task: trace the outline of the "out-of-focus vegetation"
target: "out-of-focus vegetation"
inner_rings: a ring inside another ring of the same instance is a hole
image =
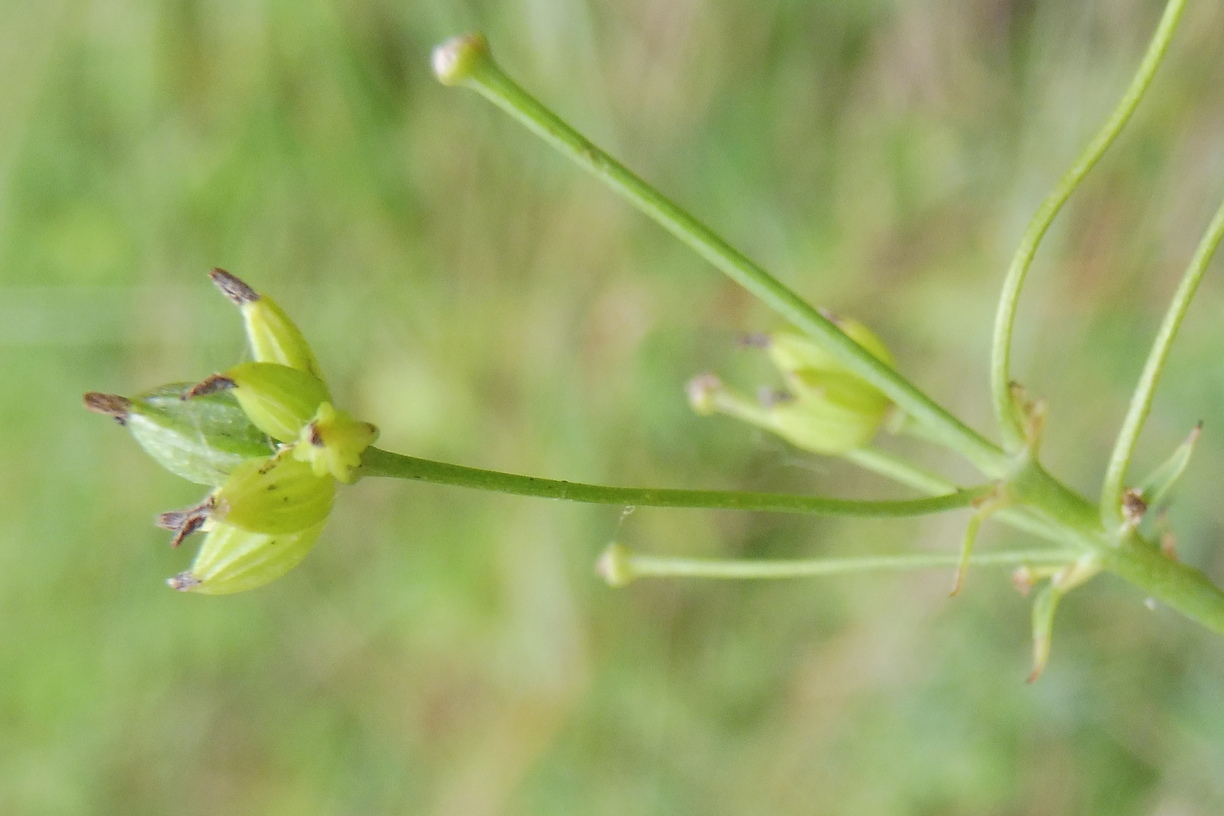
[[[817,303],[865,320],[888,341],[904,371],[979,427],[987,427],[986,362],[994,295],[1023,222],[1120,94],[1160,11],[1154,2],[845,2],[380,2],[0,1],[0,813],[167,814],[1217,814],[1224,810],[1224,643],[1103,577],[1072,595],[1060,611],[1051,669],[1028,688],[1027,606],[1000,572],[973,572],[961,597],[948,599],[949,573],[755,585],[660,581],[613,592],[592,576],[593,557],[613,537],[654,552],[760,557],[956,548],[964,518],[866,522],[580,507],[412,484],[368,482],[344,491],[320,545],[301,569],[261,592],[226,598],[181,597],[160,583],[188,563],[150,523],[154,513],[196,500],[196,488],[159,471],[120,430],[79,408],[84,390],[127,392],[224,369],[243,353],[238,320],[203,274],[224,265],[274,295],[298,318],[346,405],[381,424],[385,448],[483,466],[607,483],[903,495],[841,465],[799,455],[728,420],[691,416],[681,386],[705,368],[764,378],[765,366],[734,343],[738,333],[775,325],[758,304],[472,94],[435,85],[427,66],[430,45],[471,27],[486,30],[506,70]],[[1196,1],[1138,118],[1075,198],[1043,250],[1022,310],[1016,374],[1052,404],[1046,451],[1052,469],[1094,492],[1127,395],[1175,279],[1224,187],[1224,8]],[[1224,372],[1217,263],[1179,341],[1138,465],[1157,463],[1200,418],[1207,429],[1173,513],[1183,555],[1224,581]],[[929,462],[963,477],[962,465],[935,455]],[[1015,540],[995,529],[979,547]]]

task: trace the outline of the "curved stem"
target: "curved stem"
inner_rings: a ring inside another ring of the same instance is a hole
[[[643,577],[676,577],[730,579],[782,579],[841,575],[851,573],[901,571],[957,567],[961,555],[952,553],[923,553],[894,555],[792,560],[730,560],[665,557],[639,554],[614,544],[601,559],[600,571],[618,586]],[[976,554],[969,561],[976,566],[1059,565],[1075,561],[1082,553],[1070,550],[1035,549]]]
[[[1187,267],[1163,320],[1144,367],[1111,455],[1101,494],[1101,511],[1103,520],[1109,525],[1115,526],[1122,523],[1121,506],[1127,471],[1140,433],[1150,410],[1156,386],[1169,354],[1173,342],[1196,291],[1215,252],[1224,238],[1224,202],[1222,202]]]
[[[467,487],[497,492],[586,503],[639,506],[772,512],[832,516],[871,517],[904,517],[937,513],[971,506],[975,500],[991,494],[996,489],[993,483],[930,498],[894,501],[857,501],[798,495],[731,491],[615,487],[548,479],[461,466],[397,454],[370,447],[363,456],[361,476],[380,476]]]
[[[843,455],[847,460],[858,466],[919,490],[936,495],[952,492],[959,489],[957,485],[941,476],[875,448],[861,448]],[[1045,520],[1033,515],[1027,507],[1009,507],[999,511],[994,517],[1015,528],[1057,544],[1065,544],[1068,539],[1067,534]]]
[[[1137,107],[1164,56],[1185,6],[1185,0],[1168,0],[1160,22],[1141,63],[1127,90],[1107,121],[1038,209],[1026,230],[1009,268],[999,301],[993,338],[991,377],[993,407],[1003,437],[1005,450],[1018,451],[1025,445],[1023,425],[1015,413],[1011,391],[1010,349],[1020,292],[1039,245],[1053,220],[1072,193],[1116,138]]]
[[[469,35],[448,41],[434,52],[434,67],[441,81],[474,89],[612,189],[788,321],[814,339],[849,370],[881,390],[907,414],[928,428],[933,438],[966,457],[991,478],[1004,475],[1007,462],[1001,451],[852,339],[799,296],[709,228],[591,142],[508,77],[490,56],[486,42],[481,35]]]
[[[862,468],[918,490],[933,494],[947,493],[958,489],[954,483],[935,473],[920,467],[904,459],[891,455],[877,448],[865,447],[850,451],[843,455],[846,460]]]

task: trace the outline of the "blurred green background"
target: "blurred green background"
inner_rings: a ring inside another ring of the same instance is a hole
[[[1002,572],[976,572],[955,600],[945,573],[758,585],[648,581],[614,592],[592,576],[593,559],[613,537],[650,552],[765,557],[956,548],[964,514],[918,521],[848,522],[706,512],[591,508],[404,483],[367,482],[344,492],[321,543],[301,569],[262,591],[226,598],[179,596],[161,582],[190,561],[150,524],[154,513],[196,501],[199,491],[157,469],[119,428],[80,409],[82,391],[130,392],[227,368],[244,353],[238,320],[204,275],[222,265],[276,296],[307,332],[345,405],[380,424],[385,448],[475,465],[595,482],[901,496],[905,492],[685,405],[683,382],[711,369],[744,386],[770,381],[760,360],[735,346],[739,333],[775,326],[769,314],[682,247],[471,93],[437,86],[427,69],[430,46],[465,29],[484,29],[507,69],[592,136],[817,303],[871,323],[915,381],[984,430],[990,424],[985,380],[994,295],[1023,223],[1120,94],[1160,12],[1151,0],[854,2],[621,0],[503,2],[0,0],[0,814],[1217,814],[1224,811],[1224,643],[1105,576],[1070,597],[1059,614],[1051,669],[1028,687],[1027,607]],[[1075,487],[1094,491],[1144,351],[1176,278],[1224,188],[1224,6],[1194,1],[1148,101],[1052,232],[1025,295],[1015,373],[1052,403],[1046,458]],[[1187,322],[1141,450],[1141,467],[1157,463],[1200,418],[1207,430],[1173,514],[1183,556],[1224,582],[1224,419],[1218,262]],[[970,475],[952,458],[884,439],[961,479]],[[1004,530],[989,529],[981,548],[1023,541]]]

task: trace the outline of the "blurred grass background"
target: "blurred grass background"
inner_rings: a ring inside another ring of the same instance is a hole
[[[403,483],[365,483],[344,493],[320,545],[301,569],[264,591],[223,599],[178,596],[160,582],[188,563],[149,522],[155,512],[195,501],[198,491],[157,469],[120,430],[79,408],[84,390],[128,392],[225,368],[243,354],[238,320],[203,274],[223,265],[273,295],[299,319],[347,407],[380,423],[385,448],[475,465],[605,483],[903,495],[900,491],[721,419],[691,416],[681,386],[704,369],[751,386],[766,370],[735,338],[774,325],[767,313],[695,257],[470,93],[436,86],[426,66],[432,44],[473,27],[486,31],[506,68],[575,123],[817,303],[867,321],[889,342],[905,372],[980,428],[988,428],[987,349],[995,292],[1023,223],[1120,94],[1160,11],[1151,1],[701,2],[694,0],[438,2],[0,0],[0,814],[250,814],[1219,814],[1224,808],[1224,643],[1103,577],[1063,604],[1048,674],[1029,688],[1027,608],[1003,573],[977,572],[954,601],[947,573],[759,585],[658,581],[613,592],[592,577],[593,558],[613,536],[650,552],[762,557],[956,548],[964,518],[868,522],[582,507]],[[1022,309],[1015,373],[1052,403],[1046,459],[1077,488],[1093,492],[1158,315],[1224,186],[1224,7],[1196,1],[1139,116],[1061,218],[1040,258]],[[1224,428],[1218,262],[1181,337],[1142,449],[1142,466],[1155,464],[1201,418],[1207,430],[1173,514],[1183,556],[1224,581]],[[966,478],[959,463],[915,449],[931,464]],[[979,546],[1019,541],[994,529]]]

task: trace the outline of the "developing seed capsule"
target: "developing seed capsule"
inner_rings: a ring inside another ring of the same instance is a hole
[[[209,274],[215,286],[241,310],[248,341],[255,361],[276,363],[307,372],[323,381],[322,372],[314,355],[301,332],[284,311],[267,296],[256,292],[243,281],[222,269],[215,269]]]
[[[303,370],[275,363],[257,362],[246,362],[205,380],[193,387],[186,395],[193,399],[201,395],[227,391],[233,394],[251,423],[278,441],[288,443],[297,439],[301,431],[314,417],[321,403],[329,400],[327,389],[318,378]]]
[[[827,352],[806,336],[788,331],[778,331],[767,336],[766,343],[770,357],[785,379],[791,398],[771,406],[773,424],[780,435],[802,448],[824,454],[842,454],[868,444],[883,421],[891,401],[878,389],[847,369]],[[892,366],[893,359],[881,340],[857,320],[839,319],[835,322],[844,333],[884,363]]]
[[[775,433],[803,449],[826,455],[842,455],[869,443],[886,415],[890,402],[884,394],[849,370],[806,336],[790,331],[746,337],[746,345],[765,348],[775,366],[786,380],[786,390],[779,392],[769,389],[759,401],[726,386],[716,375],[707,374],[694,378],[688,385],[689,403],[698,414],[724,413]],[[850,337],[887,365],[893,360],[882,342],[862,324],[852,320],[837,320],[837,325]]]
[[[316,476],[309,465],[297,460],[286,452],[274,457],[247,461],[238,467],[211,499],[210,518],[253,532],[269,534],[280,534],[296,532],[323,522],[330,512],[335,493],[335,481],[329,477]]]
[[[805,335],[790,330],[779,330],[763,336],[763,343],[776,367],[783,372],[812,370],[831,371],[845,371],[845,367],[828,352]],[[837,317],[832,320],[841,331],[881,361],[890,366],[895,363],[885,344],[862,323],[853,319]]]
[[[302,431],[298,441],[292,450],[293,457],[303,462],[308,462],[316,476],[331,476],[344,483],[353,483],[356,479],[356,471],[361,462],[361,454],[378,438],[379,430],[372,424],[355,420],[346,412],[337,410],[327,401],[320,405],[314,418]]]
[[[241,463],[253,457],[267,457],[272,449],[271,440],[252,423],[233,395],[217,393],[186,401],[182,398],[193,386],[187,382],[162,386],[131,398],[92,392],[85,395],[86,408],[109,415],[127,427],[138,444],[164,468],[194,483],[215,486],[220,486]]]
[[[258,588],[279,578],[301,562],[316,542],[323,528],[323,522],[293,533],[277,534],[255,533],[221,521],[215,524],[206,537],[190,569],[168,580],[169,586],[180,591],[216,595],[236,593]]]
[[[880,393],[856,377],[845,373],[822,371],[805,371],[791,376],[793,392],[786,398],[775,402],[766,408],[772,428],[776,433],[802,449],[827,455],[840,455],[864,446],[871,441],[883,420],[889,404]]]

